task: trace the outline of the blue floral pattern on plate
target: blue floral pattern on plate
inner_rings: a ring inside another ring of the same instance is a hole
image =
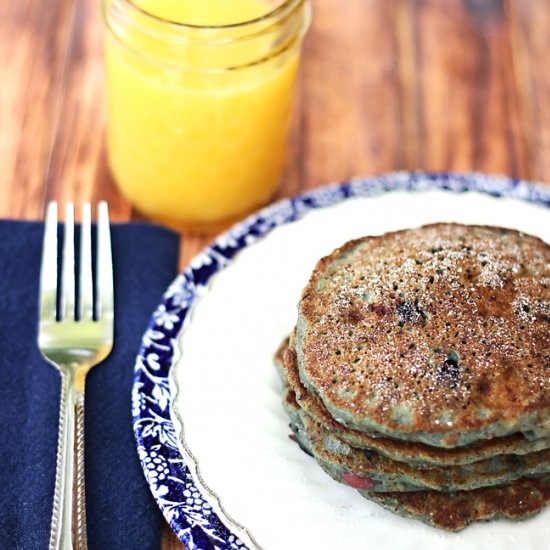
[[[246,548],[243,542],[227,528],[199,491],[179,449],[175,428],[170,417],[171,396],[169,384],[169,373],[175,353],[176,339],[195,299],[203,293],[211,277],[226,267],[237,253],[277,227],[296,220],[309,211],[338,203],[349,198],[374,196],[393,191],[447,190],[453,192],[476,191],[494,196],[518,199],[550,207],[550,189],[523,181],[480,174],[432,174],[399,172],[371,178],[354,179],[348,182],[326,186],[296,197],[279,201],[250,216],[223,234],[190,263],[188,268],[173,281],[154,314],[143,338],[136,364],[132,398],[133,425],[139,456],[146,479],[156,500],[166,519],[176,534],[189,550],[229,550]]]

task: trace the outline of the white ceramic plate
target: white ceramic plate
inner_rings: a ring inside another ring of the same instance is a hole
[[[219,537],[219,547],[237,547],[241,544],[268,549],[424,549],[548,549],[550,537],[550,509],[527,521],[517,523],[502,521],[474,524],[457,534],[431,528],[416,520],[403,519],[362,498],[357,492],[332,480],[289,437],[288,421],[281,406],[282,386],[272,364],[273,353],[295,324],[298,299],[317,260],[349,239],[439,221],[507,226],[533,234],[550,242],[550,212],[542,200],[527,202],[517,198],[534,199],[520,187],[526,184],[481,176],[414,176],[400,174],[392,177],[434,180],[410,189],[408,184],[372,197],[346,191],[336,204],[319,207],[323,198],[319,191],[315,208],[292,201],[286,209],[280,204],[270,210],[281,215],[268,229],[250,233],[251,222],[233,230],[191,264],[191,270],[213,269],[196,291],[182,329],[177,331],[177,353],[171,371],[170,399],[172,420],[176,430],[177,447],[207,505],[202,508],[220,518],[234,538]],[[469,181],[467,193],[451,192],[453,179]],[[224,247],[233,247],[233,253],[224,255]],[[236,243],[244,235],[244,245]]]

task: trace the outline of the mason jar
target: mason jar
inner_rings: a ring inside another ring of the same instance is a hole
[[[103,11],[107,29],[105,48],[108,111],[107,144],[109,166],[119,189],[145,216],[174,227],[203,231],[216,229],[266,203],[273,195],[283,176],[288,153],[293,96],[303,37],[310,23],[310,0],[103,0]]]

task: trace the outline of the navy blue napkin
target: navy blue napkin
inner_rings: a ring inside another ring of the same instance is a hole
[[[150,316],[177,271],[178,236],[164,229],[146,224],[126,224],[111,227],[115,270],[115,343],[113,351],[107,360],[90,371],[87,381],[85,431],[86,491],[89,550],[132,549],[159,549],[161,539],[161,515],[152,497],[139,464],[131,421],[131,393],[134,360]],[[43,230],[42,223],[0,221],[0,549],[42,550],[48,546],[55,473],[60,379],[57,371],[43,361],[36,347],[36,330],[39,270]]]

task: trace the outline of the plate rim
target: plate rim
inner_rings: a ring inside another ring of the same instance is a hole
[[[190,321],[190,309],[206,291],[212,277],[229,265],[234,256],[278,227],[295,221],[311,211],[355,198],[377,196],[394,191],[419,191],[440,190],[458,193],[473,191],[499,198],[510,198],[550,208],[550,189],[548,185],[524,180],[475,172],[412,172],[400,171],[369,177],[360,177],[320,187],[290,198],[282,199],[252,214],[223,233],[199,253],[168,287],[159,305],[153,313],[142,339],[134,368],[134,380],[132,390],[132,416],[138,454],[147,483],[162,513],[178,537],[190,549],[243,549],[248,547],[239,537],[239,533],[254,546],[259,547],[250,532],[227,514],[217,496],[202,479],[195,460],[185,441],[183,422],[177,411],[172,411],[172,398],[177,397],[178,385],[171,382],[172,366],[179,356],[178,339]],[[180,440],[171,415],[176,415],[182,430]],[[217,511],[210,505],[213,500]]]

